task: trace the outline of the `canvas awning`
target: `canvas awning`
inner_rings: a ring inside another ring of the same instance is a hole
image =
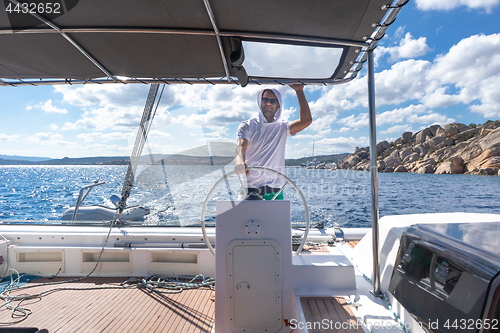
[[[244,41],[340,48],[342,52],[335,70],[322,78],[293,77],[307,83],[339,83],[351,78],[361,69],[363,51],[376,45],[376,41],[383,36],[388,23],[392,22],[400,8],[408,0],[397,0],[394,5],[389,0],[359,0],[355,1],[335,0],[263,0],[241,1],[213,0],[146,0],[142,1],[120,0],[60,0],[50,3],[61,3],[60,14],[33,14],[11,11],[23,1],[5,0],[0,3],[0,84],[52,84],[58,80],[77,83],[104,78],[100,82],[120,81],[211,83],[241,83],[247,79],[252,83],[287,82],[287,77],[245,77],[242,47]],[[42,5],[48,2],[38,0]]]

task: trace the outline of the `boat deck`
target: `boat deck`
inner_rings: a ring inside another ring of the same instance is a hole
[[[353,248],[360,242],[358,241],[347,241],[346,243],[352,248]]]
[[[164,294],[145,288],[132,287],[125,289],[62,290],[47,294],[40,299],[34,299],[20,303],[21,307],[31,309],[32,313],[28,318],[17,324],[6,325],[3,323],[18,321],[19,317],[11,317],[11,311],[4,306],[0,308],[0,321],[3,327],[34,327],[48,329],[49,333],[60,332],[186,332],[210,332],[214,321],[214,303],[211,299],[213,291],[208,288],[188,290],[175,294]],[[48,285],[29,288],[22,292],[33,294],[55,288],[115,288],[130,278],[100,277],[90,277],[80,281],[54,285]],[[43,279],[36,280],[29,284],[36,285],[41,283],[68,280],[68,278]]]
[[[30,288],[12,294],[28,293],[33,295],[54,289],[58,290],[45,294],[41,297],[25,301],[18,305],[15,301],[9,305],[27,309],[32,312],[25,320],[19,321],[24,316],[18,311],[14,317],[11,311],[2,303],[0,310],[0,331],[7,328],[34,327],[41,329],[46,329],[50,332],[153,332],[211,332],[214,321],[214,292],[208,288],[193,289],[174,294],[167,294],[141,287],[134,286],[125,288],[120,284],[131,278],[127,277],[89,277],[77,281],[46,285],[41,284],[72,280],[69,278],[40,278],[27,284]],[[302,254],[327,253],[328,249],[325,243],[313,246],[306,246]],[[349,242],[353,247],[357,242]]]
[[[352,333],[364,333],[363,329],[354,315],[349,305],[343,297],[300,297],[301,303],[304,313],[306,322],[310,324],[309,332],[317,332],[326,333],[330,332],[335,333],[339,332]]]

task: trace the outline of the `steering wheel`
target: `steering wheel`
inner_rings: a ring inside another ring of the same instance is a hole
[[[248,167],[248,170],[260,170],[270,172],[278,176],[286,181],[286,182],[280,190],[274,197],[273,200],[282,192],[285,186],[289,183],[297,192],[303,203],[304,209],[306,216],[306,225],[304,235],[302,240],[298,248],[294,254],[297,255],[302,251],[302,249],[306,242],[310,227],[310,221],[309,210],[305,199],[302,193],[295,183],[286,176],[279,172],[269,168],[263,167]],[[209,250],[215,255],[215,250],[208,240],[205,224],[205,216],[208,203],[209,200],[216,188],[225,180],[229,177],[236,174],[233,170],[232,172],[220,178],[213,186],[209,192],[204,202],[202,207],[201,222],[201,226],[204,240]]]

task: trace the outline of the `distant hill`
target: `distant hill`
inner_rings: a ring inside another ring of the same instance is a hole
[[[92,157],[74,158],[70,158],[66,157],[62,159],[52,159],[47,161],[43,161],[36,164],[43,165],[119,165],[128,164],[130,159],[128,156],[120,156],[104,157]]]
[[[324,162],[328,164],[334,163],[338,164],[341,161],[346,157],[350,155],[349,153],[341,153],[343,154],[323,155],[319,155],[315,157],[317,161],[321,163]],[[301,166],[302,164],[306,164],[311,161],[312,157],[302,157],[304,158],[294,159],[287,159],[285,162],[286,166]]]
[[[49,160],[52,158],[46,157],[31,157],[12,155],[6,155],[0,154],[0,159],[6,160],[21,161],[37,162]]]
[[[26,161],[16,160],[12,160],[0,158],[0,165],[34,165],[39,163],[37,162]]]
[[[232,162],[234,158],[236,147],[235,143],[227,142],[210,142],[210,155],[208,145],[203,145],[189,149],[177,154],[149,154],[141,156],[140,164],[167,165],[226,165]],[[130,160],[129,156],[108,156],[90,157],[53,159],[40,157],[29,157],[0,155],[0,165],[128,165]],[[332,163],[333,162],[337,163],[350,154],[345,154],[323,155],[315,156],[318,162]],[[286,160],[286,166],[299,166],[310,161],[311,157]],[[16,159],[11,159],[7,157],[16,157]]]

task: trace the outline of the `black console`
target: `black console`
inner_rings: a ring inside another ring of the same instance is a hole
[[[500,222],[492,223],[460,223],[420,224],[411,226],[403,233],[400,246],[389,287],[389,291],[398,300],[426,331],[435,333],[440,332],[500,332]]]

